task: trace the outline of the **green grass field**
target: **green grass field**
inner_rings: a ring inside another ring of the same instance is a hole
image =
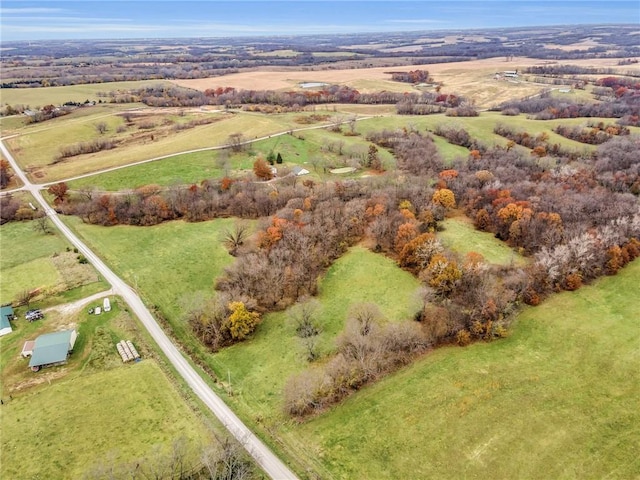
[[[330,268],[321,282],[318,299],[322,305],[318,320],[322,330],[319,341],[319,351],[326,355],[335,349],[335,339],[342,330],[350,307],[358,303],[376,303],[389,321],[409,320],[420,307],[416,293],[420,283],[409,274],[399,269],[392,260],[360,247],[354,247]],[[294,328],[288,323],[286,311],[267,315],[253,339],[223,350],[213,356],[211,365],[222,379],[230,373],[234,397],[230,400],[252,416],[259,415],[269,422],[282,420],[281,393],[288,376],[307,366],[303,349],[295,335]]]
[[[208,440],[206,431],[200,420],[189,408],[154,360],[146,359],[139,363],[67,378],[10,401],[2,406],[2,464],[0,470],[2,478],[79,478],[93,466],[105,462],[113,464],[127,462],[151,454],[155,445],[169,446],[176,438],[184,437],[194,444],[204,443]]]
[[[84,224],[76,217],[68,217],[64,219],[87,241],[91,248],[100,253],[114,271],[123,277],[126,282],[140,292],[148,305],[156,305],[160,307],[161,312],[171,320],[173,328],[180,329],[181,302],[185,296],[200,291],[208,293],[212,292],[215,279],[221,275],[224,267],[230,264],[233,259],[222,245],[221,236],[224,229],[233,225],[234,219],[225,219],[196,223],[178,221],[150,227],[135,227],[127,226],[103,227]]]
[[[635,381],[640,365],[634,351],[640,336],[634,320],[640,315],[634,292],[640,277],[640,263],[635,262],[615,277],[605,278],[576,292],[555,295],[539,307],[526,309],[518,318],[508,339],[464,348],[446,347],[431,353],[409,367],[361,391],[327,413],[299,425],[288,422],[281,412],[281,391],[287,377],[306,366],[285,312],[267,315],[253,339],[204,358],[222,380],[231,379],[229,403],[251,424],[264,426],[289,455],[310,465],[324,476],[339,478],[458,478],[462,477],[523,478],[600,478],[608,475],[627,479],[639,466],[633,447],[640,435],[633,427],[639,420],[635,399],[640,395],[640,383]],[[387,259],[356,247],[332,266],[322,282],[319,298],[323,306],[322,348],[328,352],[350,303],[375,300],[392,320],[411,316],[417,281]],[[185,290],[203,290],[216,274],[203,273],[217,268],[208,259],[201,268],[194,268],[202,247],[184,243],[190,235],[198,236],[194,230],[205,227],[176,222],[158,227],[146,240],[126,240],[126,233],[109,228],[74,225],[110,261],[115,258],[120,270],[128,271],[128,265],[141,265],[152,235],[159,244],[174,237],[173,254],[190,272],[177,271],[162,249],[157,256],[155,273],[165,281],[152,281],[150,272],[140,276],[141,289],[151,292],[169,316],[179,314],[171,305]],[[506,260],[489,242],[479,250],[486,256]],[[180,282],[169,280],[168,271],[180,275]]]
[[[445,247],[463,256],[471,252],[481,253],[488,263],[500,265],[507,265],[512,262],[516,265],[522,265],[526,264],[527,260],[503,242],[495,238],[493,234],[476,230],[470,220],[465,217],[456,217],[447,219],[440,224],[445,229],[437,234]]]
[[[6,140],[12,152],[22,167],[30,171],[35,180],[43,183],[62,179],[111,167],[192,150],[223,145],[227,143],[229,135],[241,132],[247,140],[289,130],[301,126],[294,121],[294,114],[270,115],[250,113],[238,113],[231,115],[220,113],[212,113],[213,118],[223,118],[214,123],[176,132],[158,134],[151,139],[152,132],[136,138],[137,132],[114,133],[115,128],[122,123],[122,118],[113,116],[119,111],[114,111],[112,106],[98,106],[92,108],[105,110],[94,110],[93,114],[78,118],[61,117],[41,125],[40,129],[25,130],[23,135]],[[99,152],[71,157],[62,162],[51,164],[61,145],[70,145],[78,142],[101,138],[95,127],[96,121],[106,121],[113,124],[105,137],[128,139],[129,145]]]
[[[640,309],[637,300],[637,286],[640,281],[640,262],[636,261],[615,277],[605,278],[576,292],[556,295],[537,308],[527,308],[519,317],[509,338],[488,344],[476,344],[466,348],[448,347],[432,352],[411,366],[365,389],[328,413],[291,429],[322,462],[334,478],[366,479],[423,478],[494,478],[498,479],[571,478],[635,478],[640,470],[637,446],[640,441],[640,413],[637,402],[640,397],[640,358],[637,354],[640,332],[637,325]]]
[[[366,151],[369,144],[363,137],[347,137],[322,130],[320,134],[316,131],[300,132],[293,135],[281,135],[253,143],[248,150],[229,156],[225,167],[218,159],[225,154],[215,150],[178,155],[164,159],[110,172],[87,177],[69,182],[69,187],[73,190],[88,188],[95,188],[99,190],[114,191],[131,188],[136,188],[148,184],[169,185],[198,183],[207,178],[219,178],[225,175],[235,176],[251,171],[256,157],[260,154],[264,159],[272,150],[275,154],[280,153],[283,158],[282,167],[276,164],[277,168],[289,168],[295,165],[301,165],[309,170],[311,177],[318,179],[326,177],[322,164],[341,165],[348,160],[346,155],[341,157],[336,153],[322,150],[323,141],[344,142],[345,151],[358,146]],[[380,155],[388,165],[393,165],[393,158],[387,150],[379,149]],[[441,141],[452,150],[461,149]],[[319,160],[314,168],[314,158]]]
[[[0,228],[0,269],[3,273],[0,277],[0,303],[13,302],[21,291],[39,289],[43,292],[37,297],[36,301],[46,301],[47,297],[62,295],[74,295],[71,291],[81,287],[82,294],[88,294],[107,289],[107,284],[99,280],[93,268],[89,265],[78,264],[74,252],[67,252],[67,248],[71,248],[70,244],[57,233],[45,234],[34,230],[35,221],[12,222]]]

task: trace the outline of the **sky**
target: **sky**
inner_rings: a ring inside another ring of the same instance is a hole
[[[22,40],[213,37],[381,32],[551,25],[611,23],[640,24],[640,1],[524,0],[498,1],[474,0],[402,1],[300,0],[281,1],[153,0],[16,1],[0,0],[0,42]]]

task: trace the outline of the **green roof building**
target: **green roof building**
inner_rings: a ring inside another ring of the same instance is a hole
[[[12,328],[10,322],[14,317],[14,313],[12,308],[9,304],[9,306],[4,306],[0,307],[0,336],[2,336],[12,332]]]
[[[78,333],[74,330],[65,330],[63,331],[55,332],[39,336],[35,341],[29,366],[32,370],[37,371],[44,366],[61,364],[66,362],[68,355],[73,349]]]

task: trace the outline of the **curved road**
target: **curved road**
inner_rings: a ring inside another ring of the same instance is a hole
[[[11,165],[14,171],[24,184],[23,190],[30,191],[54,224],[67,238],[94,266],[112,286],[113,293],[121,296],[137,316],[174,367],[196,394],[218,418],[229,431],[243,446],[261,468],[273,479],[297,479],[296,475],[258,438],[244,424],[197,373],[163,331],[135,291],[122,280],[67,227],[58,217],[56,212],[45,201],[40,191],[40,186],[31,183],[0,138],[0,149]]]
[[[212,151],[228,149],[231,146],[228,144],[221,145],[188,150],[155,157],[126,164],[107,168],[59,180],[52,181],[40,184],[28,184],[39,189],[62,182],[68,182],[115,171],[135,166],[153,162],[185,154],[196,153],[206,151]],[[246,145],[268,139],[292,133],[327,128],[336,124],[334,123],[310,126],[287,130],[256,138],[243,141],[239,145]],[[25,176],[18,167],[17,162],[10,160],[13,167],[16,172],[20,171],[22,174],[17,175],[23,180],[24,186],[15,188],[1,192],[0,195],[10,194],[22,190],[30,190],[27,184],[24,180]],[[355,117],[355,121],[360,121],[375,118],[372,116]],[[17,134],[1,138],[0,141],[18,136]],[[348,123],[348,120],[342,120],[341,124]],[[3,144],[2,151],[7,152]]]

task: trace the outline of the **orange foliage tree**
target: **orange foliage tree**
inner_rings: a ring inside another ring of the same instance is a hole
[[[456,201],[454,193],[450,190],[446,188],[442,188],[435,191],[432,197],[432,202],[445,208],[451,209],[456,207]]]
[[[262,157],[258,157],[253,165],[253,170],[255,174],[259,179],[264,180],[269,180],[273,178],[273,173],[270,166],[267,163]]]

